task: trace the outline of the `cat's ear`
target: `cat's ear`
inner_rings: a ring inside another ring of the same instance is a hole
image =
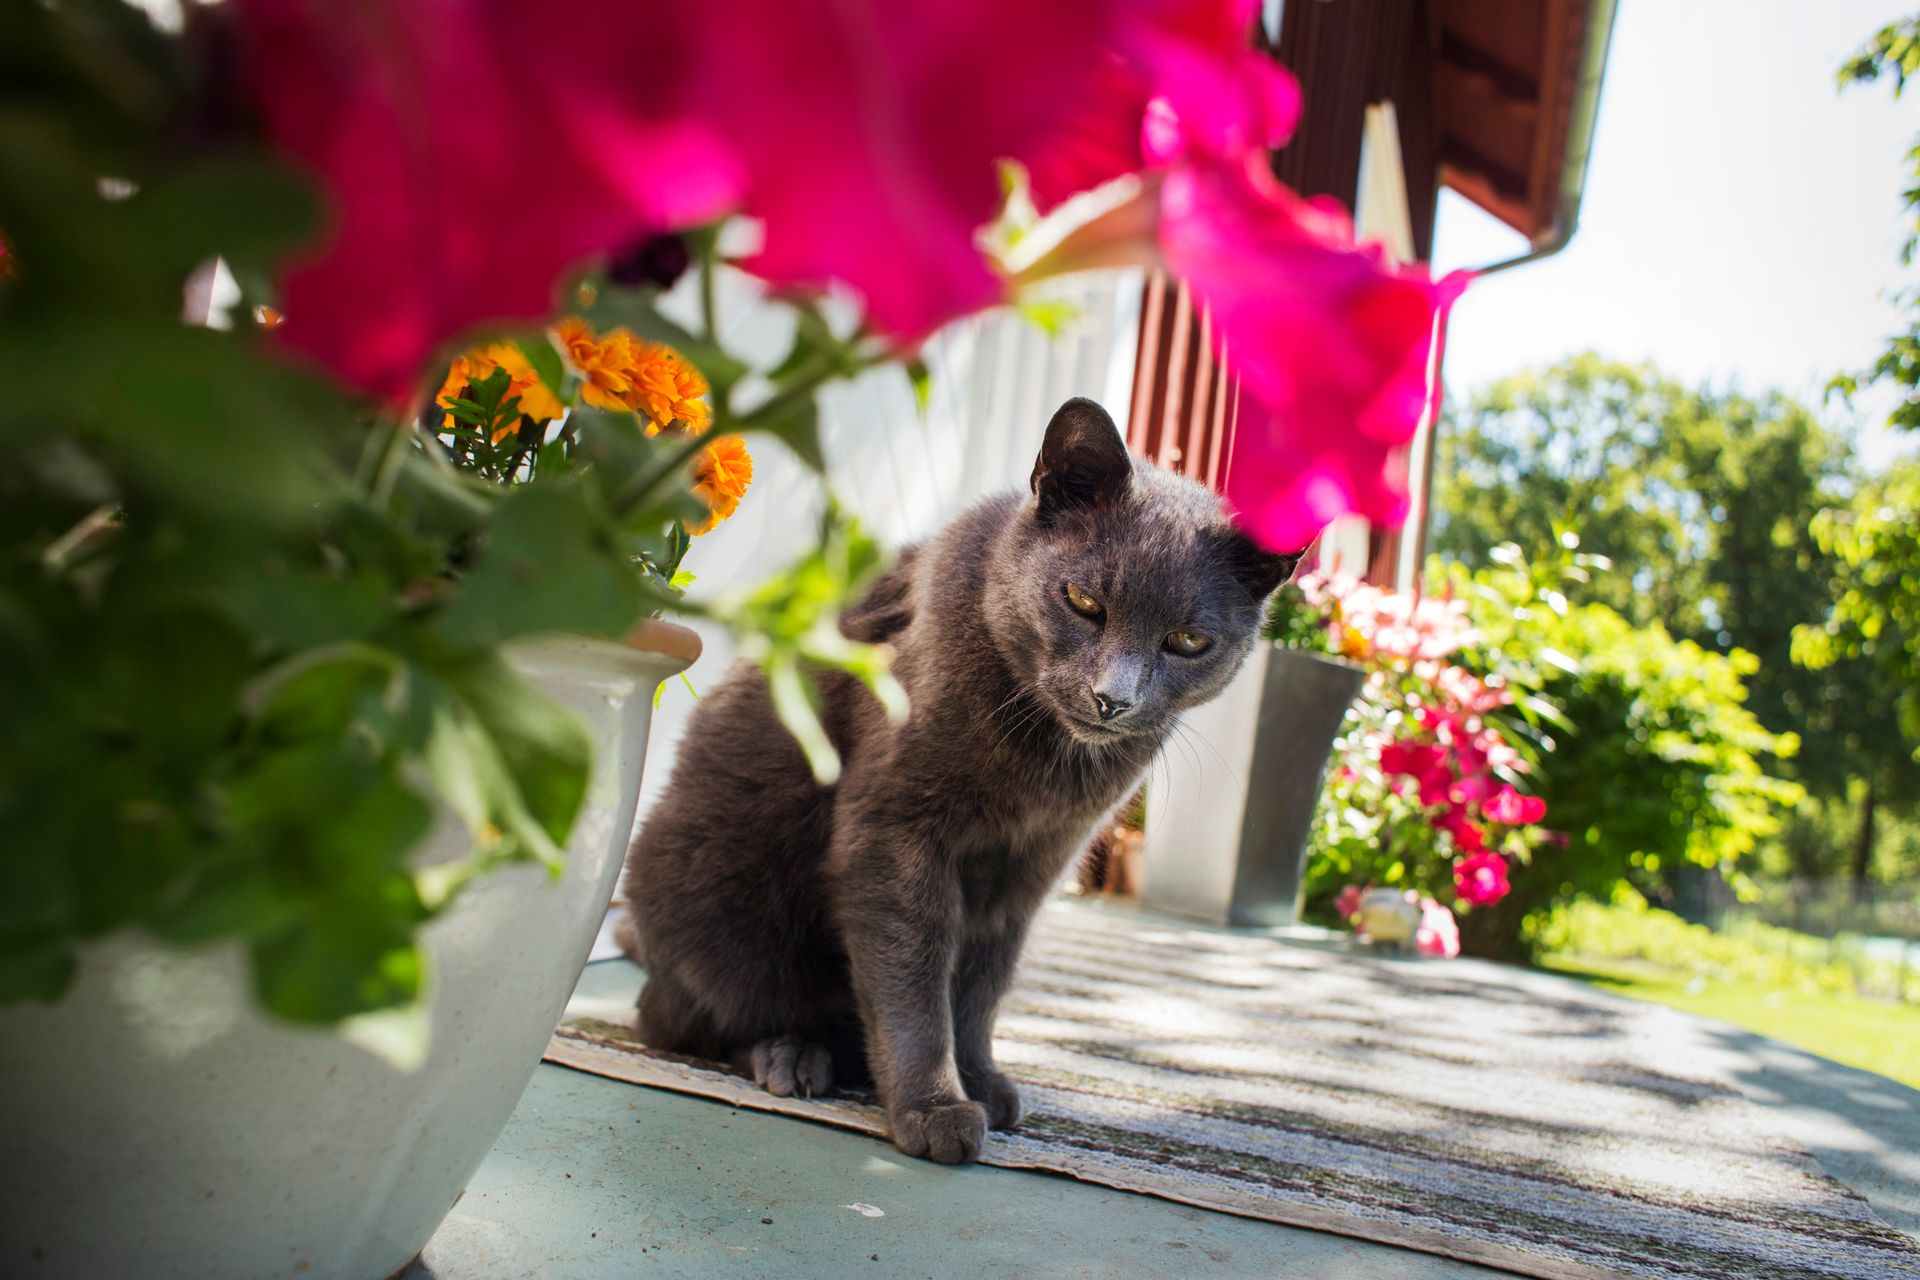
[[[1114,422],[1102,407],[1090,400],[1077,397],[1066,402],[1051,419],[1029,483],[1039,500],[1039,517],[1043,524],[1066,510],[1109,508],[1123,495],[1131,481],[1133,460]]]
[[[1278,553],[1265,550],[1239,530],[1235,529],[1225,534],[1220,545],[1221,556],[1231,575],[1258,601],[1262,601],[1275,590],[1290,579],[1305,554],[1305,549],[1292,553]]]

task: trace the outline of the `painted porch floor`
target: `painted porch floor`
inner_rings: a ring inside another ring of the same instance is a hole
[[[908,1158],[872,1138],[598,1078],[543,1063],[500,1140],[407,1280],[584,1280],[630,1276],[843,1277],[1217,1276],[1456,1277],[1501,1274],[1438,1257],[1196,1209],[1042,1174],[983,1167],[951,1169]],[[1700,1022],[1701,1035],[1751,1097],[1769,1108],[1781,1131],[1812,1149],[1829,1171],[1865,1195],[1886,1222],[1920,1235],[1920,1092],[1720,1024]],[[1491,1001],[1515,987],[1540,990],[1569,980],[1459,960],[1449,975],[1484,982]],[[590,964],[579,987],[582,996],[622,998],[637,990],[640,972],[624,959]],[[1299,945],[1343,946],[1299,930]]]

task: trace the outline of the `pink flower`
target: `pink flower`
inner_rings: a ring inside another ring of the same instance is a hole
[[[1380,766],[1385,773],[1421,777],[1440,765],[1443,755],[1441,749],[1432,745],[1409,741],[1393,742],[1382,748],[1379,754]]]
[[[1449,959],[1459,956],[1460,945],[1457,921],[1451,910],[1429,898],[1420,900],[1421,920],[1414,937],[1416,949],[1422,956]]]
[[[1407,510],[1405,445],[1417,427],[1428,398],[1427,372],[1436,314],[1464,288],[1464,276],[1433,283],[1423,270],[1395,268],[1378,249],[1355,246],[1350,221],[1331,201],[1301,199],[1274,180],[1262,155],[1233,166],[1179,166],[1166,176],[1161,195],[1160,244],[1170,270],[1187,283],[1213,320],[1212,330],[1244,389],[1224,490],[1250,535],[1275,550],[1304,547],[1332,518],[1355,511],[1384,526],[1400,523]]]
[[[1481,773],[1472,773],[1461,776],[1448,792],[1448,800],[1455,805],[1466,806],[1477,804],[1488,798],[1494,791],[1494,784],[1488,775]]]
[[[1442,668],[1435,677],[1435,684],[1443,695],[1467,714],[1482,714],[1512,702],[1512,693],[1507,689],[1490,685],[1461,667],[1449,665]]]
[[[401,404],[417,389],[428,355],[454,336],[487,322],[538,320],[552,312],[557,276],[579,259],[659,227],[715,216],[736,197],[739,179],[718,141],[696,121],[663,113],[636,125],[622,147],[568,128],[553,95],[574,68],[567,62],[521,61],[499,12],[516,6],[449,0],[338,5],[319,0],[243,0],[236,8],[251,86],[275,142],[319,178],[330,200],[325,229],[313,249],[288,264],[283,283],[284,320],[275,337],[357,386]]]
[[[1510,826],[1528,825],[1542,821],[1547,813],[1547,803],[1541,798],[1522,794],[1510,786],[1504,786],[1483,805],[1482,812],[1489,821]]]
[[[1210,313],[1213,340],[1243,384],[1234,445],[1222,485],[1245,529],[1277,551],[1303,548],[1331,518],[1354,511],[1385,525],[1400,523],[1408,509],[1405,449],[1428,403],[1428,363],[1439,314],[1466,285],[1464,274],[1433,282],[1424,270],[1396,268],[1379,248],[1355,245],[1351,221],[1333,201],[1302,199],[1272,178],[1268,148],[1291,131],[1298,114],[1297,86],[1247,45],[1255,0],[1147,0],[1144,24],[1123,24],[1114,57],[1089,108],[1096,116],[1142,120],[1138,147],[1109,125],[1077,129],[1058,157],[1042,148],[1028,157],[1042,203],[1144,165],[1149,175],[1138,198],[1078,230],[1033,269],[1034,278],[1078,267],[1139,260],[1141,240],[1156,243],[1160,260]]]
[[[1349,883],[1335,896],[1334,905],[1339,915],[1345,920],[1352,921],[1359,912],[1360,900],[1366,891],[1365,887]]]
[[[1486,847],[1484,830],[1469,819],[1464,808],[1453,807],[1433,821],[1433,826],[1452,835],[1456,848],[1469,852],[1485,851]]]
[[[1445,763],[1440,763],[1419,777],[1421,803],[1430,806],[1450,803],[1457,777]]]
[[[764,220],[763,249],[745,265],[779,287],[843,282],[862,295],[875,327],[908,341],[999,298],[1004,290],[973,241],[999,200],[995,161],[1025,151],[1075,104],[1118,15],[1118,0],[949,0],[906,6],[863,0],[820,6],[781,0],[685,0],[645,5],[613,0],[238,0],[250,82],[276,143],[320,177],[332,204],[322,240],[286,273],[283,340],[352,383],[403,404],[417,387],[429,355],[470,328],[548,316],[560,277],[585,259],[740,208]]]
[[[1257,0],[1146,0],[1130,5],[1104,61],[1067,124],[1026,156],[1035,201],[1042,210],[1120,176],[1171,163],[1189,154],[1223,157],[1283,146],[1299,119],[1301,101],[1298,83],[1286,69],[1252,47],[1247,35],[1260,7]]]
[[[1498,901],[1510,892],[1507,863],[1504,857],[1494,852],[1482,850],[1468,854],[1454,863],[1453,870],[1456,893],[1459,899],[1475,906],[1487,905]]]
[[[880,0],[808,5],[786,0],[683,0],[676,6],[696,18],[703,60],[695,82],[715,121],[739,152],[747,180],[746,206],[765,223],[764,248],[744,266],[775,285],[812,286],[841,281],[863,296],[869,321],[892,336],[913,341],[951,319],[999,302],[1006,288],[976,247],[975,235],[1000,203],[997,161],[1029,151],[1076,107],[1122,12],[1120,0],[947,0],[909,5]],[[622,84],[645,78],[660,59],[651,35],[655,5],[597,0],[602,12],[626,29],[627,38],[606,43],[599,69]],[[645,69],[634,66],[635,51],[648,49]]]

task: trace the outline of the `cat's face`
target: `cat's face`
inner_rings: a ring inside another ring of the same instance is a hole
[[[1231,526],[1216,496],[1198,484],[1132,460],[1107,414],[1089,401],[1074,400],[1053,418],[1033,475],[1034,494],[1009,553],[996,567],[992,591],[994,631],[1015,671],[1067,731],[1081,743],[1100,744],[1168,733],[1175,714],[1218,695],[1239,668],[1255,640],[1266,595],[1290,574],[1298,557],[1264,554]]]

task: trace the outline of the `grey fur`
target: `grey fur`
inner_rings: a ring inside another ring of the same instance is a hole
[[[872,1076],[901,1151],[953,1164],[976,1158],[987,1127],[1011,1128],[1021,1115],[1018,1090],[993,1064],[990,1032],[1035,911],[1097,825],[1130,793],[1183,710],[1220,693],[1254,644],[1263,598],[1291,572],[1297,557],[1263,554],[1229,524],[1216,497],[1201,486],[1132,459],[1103,409],[1076,398],[1050,422],[1028,494],[989,498],[900,559],[841,620],[850,638],[889,643],[913,709],[904,725],[889,725],[873,695],[844,675],[823,676],[823,721],[845,764],[837,786],[820,788],[772,711],[763,678],[744,664],[702,700],[691,720],[670,785],[629,852],[625,891],[639,921],[635,957],[649,973],[637,1011],[642,1038],[656,1048],[739,1062],[774,1093],[813,1092]],[[1174,631],[1203,632],[1213,643],[1193,658],[1167,650]],[[1087,618],[1067,601],[1068,581],[1105,603],[1103,618]]]

